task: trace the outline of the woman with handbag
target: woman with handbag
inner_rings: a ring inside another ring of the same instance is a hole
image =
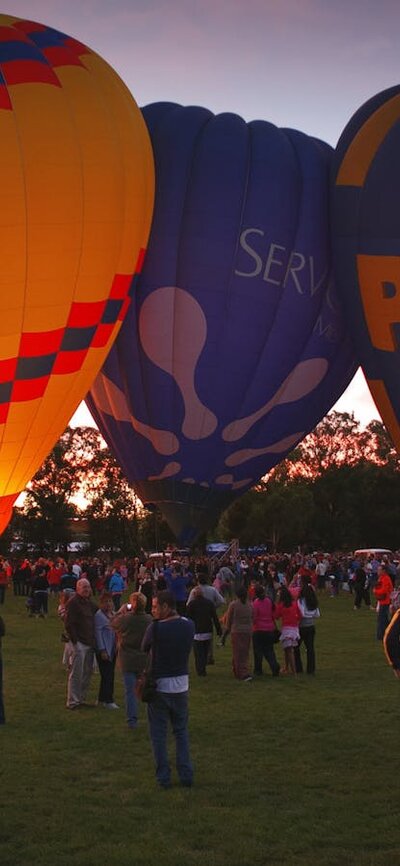
[[[274,645],[279,637],[274,618],[274,605],[270,598],[266,595],[264,587],[258,583],[255,588],[255,598],[253,602],[253,633],[252,637],[254,661],[254,673],[257,677],[262,675],[262,667],[263,657],[267,661],[272,673],[275,677],[279,675],[280,667],[275,654]]]
[[[117,632],[118,652],[118,662],[123,678],[128,728],[132,730],[136,729],[138,721],[138,702],[135,689],[138,676],[142,673],[146,665],[147,657],[146,653],[141,650],[141,644],[148,626],[152,621],[151,615],[145,613],[147,600],[141,592],[133,592],[130,597],[128,603],[122,606],[111,621],[111,626]]]

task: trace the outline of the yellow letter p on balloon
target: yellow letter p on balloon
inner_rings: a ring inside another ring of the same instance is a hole
[[[13,503],[54,445],[97,374],[122,324],[147,245],[154,199],[154,170],[150,141],[140,110],[120,78],[102,58],[78,41],[44,25],[0,15],[0,533],[11,518]]]

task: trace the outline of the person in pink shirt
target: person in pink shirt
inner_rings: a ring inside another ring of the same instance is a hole
[[[278,601],[276,605],[274,614],[275,618],[281,620],[281,634],[280,641],[284,649],[285,659],[285,667],[284,672],[289,673],[296,674],[294,650],[300,640],[299,625],[301,618],[301,613],[297,601],[292,596],[287,587],[281,586],[278,597]]]
[[[275,655],[274,644],[276,639],[277,631],[274,618],[274,605],[272,601],[265,593],[264,587],[260,584],[256,584],[255,589],[255,598],[252,605],[253,609],[253,633],[252,637],[254,661],[254,673],[257,677],[262,675],[262,662],[264,657],[269,665],[273,676],[279,676],[280,666]]]

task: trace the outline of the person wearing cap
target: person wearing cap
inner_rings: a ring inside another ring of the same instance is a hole
[[[71,661],[68,679],[67,694],[67,709],[74,710],[85,705],[87,692],[89,687],[93,668],[95,645],[95,616],[97,608],[91,599],[92,591],[90,583],[86,578],[80,578],[76,583],[76,593],[69,601],[66,608],[65,625],[72,647]]]

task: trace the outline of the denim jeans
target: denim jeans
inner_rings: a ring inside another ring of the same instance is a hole
[[[379,608],[377,618],[377,639],[382,641],[386,629],[389,623],[389,605],[387,604],[381,605],[383,604],[379,603]]]
[[[167,742],[168,722],[170,721],[176,744],[176,766],[179,778],[183,785],[191,785],[193,780],[193,769],[189,753],[188,720],[188,691],[175,694],[158,692],[154,701],[148,704],[148,716],[149,728],[156,768],[156,778],[160,785],[165,786],[169,785],[171,780],[171,769],[168,758],[167,749]]]
[[[138,704],[135,690],[137,674],[133,672],[123,672],[123,677],[125,697],[125,703],[128,726],[130,728],[136,728],[138,720]]]

